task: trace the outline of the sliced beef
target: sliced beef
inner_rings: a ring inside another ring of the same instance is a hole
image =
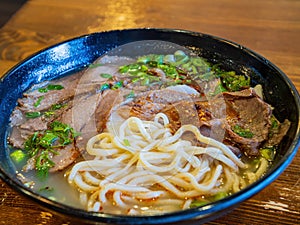
[[[259,149],[265,142],[274,144],[278,144],[286,133],[289,127],[289,122],[279,123],[279,129],[272,131],[272,137],[269,141],[271,123],[272,107],[260,98],[253,89],[249,88],[238,92],[226,92],[206,101],[199,97],[198,99],[189,95],[172,90],[162,90],[149,92],[137,98],[131,103],[126,106],[129,111],[131,116],[136,116],[142,119],[148,120],[152,120],[157,113],[162,112],[166,114],[170,120],[170,127],[174,133],[182,124],[192,124],[198,127],[203,135],[211,137],[228,145],[238,155],[241,151],[245,154],[250,155],[259,155]],[[236,133],[235,126],[251,132],[252,137],[244,137]]]
[[[241,147],[246,154],[251,155],[256,155],[259,153],[258,150],[261,145],[263,141],[267,140],[271,124],[271,120],[272,110],[271,106],[263,101],[252,89],[247,89],[242,91],[236,92],[226,92],[222,94],[226,103],[226,125],[225,127],[227,132],[228,138]],[[234,126],[236,126],[249,131],[254,135],[251,137],[243,137],[235,132]]]
[[[19,129],[19,127],[14,127],[11,131],[9,136],[8,139],[9,142],[13,147],[18,148],[22,148],[20,149],[24,148],[24,142],[25,140],[22,134],[22,130]]]
[[[52,105],[69,101],[70,100],[74,97],[78,84],[82,75],[83,74],[79,73],[71,77],[66,77],[54,82],[51,82],[51,84],[60,85],[64,87],[63,89],[59,90],[50,90],[44,93],[41,93],[38,88],[35,88],[35,90],[24,93],[24,97],[18,100],[19,106],[22,111],[27,112],[43,111],[49,109]],[[34,105],[38,100],[38,99],[43,96],[43,98],[38,106],[34,106]],[[45,83],[45,88],[48,84],[50,83]]]
[[[129,104],[130,110],[132,116],[136,116],[142,119],[147,120],[152,120],[156,114],[160,112],[176,111],[177,120],[177,122],[180,116],[181,124],[183,122],[187,125],[188,120],[193,121],[188,118],[192,112],[195,116],[197,113],[193,102],[200,100],[198,92],[191,88],[183,87],[186,85],[178,85],[171,88],[162,89],[160,90],[150,91],[138,94],[134,101]],[[168,115],[176,117],[174,113],[169,112]],[[190,111],[190,113],[186,113],[185,111]],[[185,101],[186,105],[182,105]],[[181,102],[180,105],[176,103]]]
[[[274,127],[273,126],[269,135],[269,139],[264,144],[264,146],[268,147],[272,146],[277,145],[280,143],[283,138],[287,133],[290,127],[291,123],[289,120],[285,119],[283,123],[279,123],[281,122],[277,121],[277,126]]]
[[[80,155],[80,151],[77,148],[75,143],[72,143],[59,150],[59,154],[57,155],[52,155],[54,156],[50,159],[55,163],[54,167],[51,167],[49,171],[50,172],[54,172],[59,171],[64,169],[68,166],[72,164]]]

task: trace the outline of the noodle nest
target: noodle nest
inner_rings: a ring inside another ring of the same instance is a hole
[[[241,189],[245,184],[238,174],[240,169],[245,167],[244,163],[224,144],[211,138],[203,136],[197,127],[190,125],[184,125],[173,134],[168,127],[169,121],[165,114],[159,112],[152,121],[144,121],[136,117],[130,117],[122,123],[118,130],[110,130],[92,137],[87,144],[87,153],[95,157],[91,160],[78,162],[71,170],[68,177],[68,181],[79,189],[81,201],[89,211],[101,211],[113,206],[116,213],[125,214],[144,214],[160,213],[162,208],[164,211],[171,211],[190,208],[193,199],[208,195],[213,195],[221,191],[226,192],[230,191],[235,192]],[[191,132],[198,145],[184,138],[184,133]]]

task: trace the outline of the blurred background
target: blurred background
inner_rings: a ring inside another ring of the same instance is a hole
[[[18,9],[22,7],[22,5],[27,1],[25,0],[0,0],[0,27],[2,27],[11,17]]]

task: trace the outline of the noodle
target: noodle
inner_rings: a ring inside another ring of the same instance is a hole
[[[183,125],[173,136],[167,127],[169,120],[165,114],[160,113],[155,116],[154,121],[144,121],[136,117],[131,117],[124,121],[119,129],[102,133],[91,138],[87,144],[87,153],[96,156],[94,160],[78,162],[71,170],[68,177],[68,181],[78,187],[81,193],[81,198],[90,211],[101,211],[105,207],[113,206],[117,207],[117,211],[128,214],[158,213],[161,206],[170,211],[189,208],[194,198],[206,195],[212,195],[222,191],[238,190],[243,183],[236,173],[240,168],[244,168],[245,164],[224,144],[208,137],[203,136],[194,125]],[[207,147],[194,146],[190,141],[181,139],[185,132],[192,132],[198,141],[207,145]],[[170,208],[168,202],[173,202],[177,203]],[[142,210],[148,208],[150,210]],[[135,208],[132,208],[135,203]]]

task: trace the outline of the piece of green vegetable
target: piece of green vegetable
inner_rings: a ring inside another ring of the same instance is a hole
[[[192,79],[196,81],[210,81],[214,79],[221,78],[221,83],[219,88],[215,94],[226,91],[237,91],[250,86],[250,77],[238,75],[233,71],[224,71],[216,64],[213,65],[203,58],[198,56],[188,56],[184,51],[179,50],[172,54],[166,55],[152,54],[139,57],[135,63],[130,64],[119,67],[119,72],[128,74],[132,77],[130,82],[140,82],[141,85],[149,86],[154,82],[158,82],[161,78],[153,69],[157,68],[163,71],[165,75],[169,79],[166,83],[169,85],[184,84],[190,84]]]
[[[241,75],[237,75],[234,71],[224,72],[224,71],[219,74],[223,85],[228,91],[238,91],[244,88],[246,88],[250,87],[250,77],[246,77]]]
[[[46,93],[51,90],[60,90],[65,88],[61,85],[59,85],[49,84],[48,86],[43,88],[39,88],[38,91],[41,93]]]
[[[104,91],[108,89],[110,89],[110,85],[107,83],[105,83],[101,85],[100,90],[101,91],[103,92]]]
[[[102,73],[99,75],[103,78],[111,79],[113,76],[110,74],[105,73]]]
[[[124,139],[123,142],[125,146],[130,146],[130,143],[128,139]]]
[[[35,167],[37,171],[37,175],[41,178],[44,178],[48,176],[49,169],[55,165],[55,164],[50,158],[49,152],[47,151],[43,151],[37,156],[36,160]]]
[[[66,106],[68,104],[62,104],[56,103],[58,104],[54,104],[51,106],[51,110],[57,110],[62,108]]]
[[[59,85],[49,84],[47,87],[48,90],[61,90],[65,88],[61,85]]]
[[[218,192],[217,194],[213,195],[212,199],[213,197],[213,201],[216,201],[224,198],[228,196],[228,193],[224,192]]]
[[[48,89],[46,88],[40,88],[37,90],[41,93],[47,93],[48,91]]]
[[[40,96],[34,104],[34,107],[38,107],[41,103],[41,102],[44,98],[44,96]]]
[[[10,156],[15,163],[19,163],[23,161],[26,157],[27,156],[26,153],[25,153],[21,150],[17,150],[13,151],[10,155]]]
[[[242,137],[247,138],[251,138],[255,135],[247,128],[245,129],[238,125],[234,125],[232,128],[233,132],[237,134]]]
[[[263,157],[269,161],[273,161],[275,155],[275,151],[276,152],[274,147],[266,147],[261,149],[260,148],[260,153],[262,157]]]
[[[41,112],[26,112],[25,114],[26,118],[32,118],[30,119],[40,117],[42,115]]]
[[[123,87],[123,81],[118,81],[112,85],[111,89],[114,90],[118,89],[122,87]]]
[[[40,132],[36,132],[25,141],[25,145],[24,150],[30,158],[34,157],[36,161],[35,168],[37,172],[40,177],[46,177],[50,168],[56,164],[51,160],[52,155],[56,155],[59,154],[59,148],[63,147],[73,142],[75,138],[80,134],[75,132],[73,128],[66,124],[62,123],[58,121],[55,121],[50,124],[49,129]]]
[[[194,208],[198,207],[203,206],[209,203],[209,201],[208,200],[200,199],[196,199],[195,201],[194,199],[190,205],[190,208]]]

